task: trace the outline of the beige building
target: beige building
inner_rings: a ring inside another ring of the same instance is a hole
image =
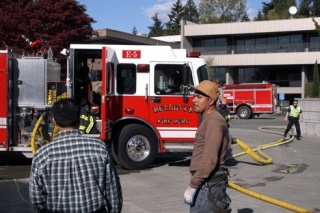
[[[188,22],[182,22],[181,29],[181,48],[187,49],[187,52],[200,52],[201,56],[206,59],[209,65],[213,67],[214,73],[214,77],[222,83],[233,83],[256,82],[268,81],[278,85],[278,92],[286,100],[292,102],[293,98],[305,98],[305,83],[312,81],[313,69],[316,61],[320,62],[320,37],[315,30],[315,25],[311,18],[304,18],[302,19],[296,19],[265,21],[231,23],[213,24],[196,24]],[[320,23],[320,18],[315,18],[316,21]]]

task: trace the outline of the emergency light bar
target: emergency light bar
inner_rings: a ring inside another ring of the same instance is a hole
[[[137,72],[144,73],[149,73],[149,64],[140,64],[139,63]]]
[[[200,57],[201,53],[199,52],[188,52],[188,57]]]

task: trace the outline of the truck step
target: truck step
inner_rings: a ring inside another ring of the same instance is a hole
[[[192,152],[192,151],[194,147],[195,146],[191,143],[165,143],[164,145],[164,149],[168,152]]]

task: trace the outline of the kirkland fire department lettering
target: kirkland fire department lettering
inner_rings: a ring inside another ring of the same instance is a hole
[[[186,105],[175,104],[173,105],[170,104],[166,105],[162,105],[156,106],[154,107],[154,111],[155,113],[167,111],[184,111],[190,113],[193,111],[193,107]]]

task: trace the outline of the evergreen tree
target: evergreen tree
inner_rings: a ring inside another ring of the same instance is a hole
[[[292,17],[292,16],[289,12],[289,8],[292,6],[296,6],[296,0],[280,0],[282,1],[276,0],[272,0],[268,3],[264,2],[262,2],[262,17],[260,13],[260,17],[256,19],[259,20],[273,20],[288,19]]]
[[[299,8],[298,9],[298,13],[299,17],[319,17],[320,15],[320,1],[318,0],[300,0]]]
[[[262,2],[262,13],[266,16],[266,20],[267,18],[268,11],[272,10],[273,9],[274,9],[275,4],[274,1],[272,1],[268,3],[264,2]]]
[[[199,23],[200,19],[200,16],[196,5],[193,0],[188,0],[185,6],[184,5],[183,18],[187,20],[195,23]]]
[[[319,97],[319,74],[317,60],[314,65],[313,76],[312,91],[312,97]]]
[[[239,21],[243,22],[248,21],[250,21],[250,19],[247,12],[246,5],[246,1],[239,1],[238,5],[239,4],[238,8],[239,8],[238,14],[239,12],[239,18],[238,16]]]
[[[246,0],[200,0],[199,3],[199,12],[201,19],[201,23],[220,23],[233,22],[237,22],[241,21],[247,12],[246,9]]]
[[[274,3],[272,0],[270,3],[262,2],[262,7],[261,11],[259,8],[257,16],[253,19],[256,20],[260,21],[267,20],[268,20],[268,12],[273,9],[274,9]]]
[[[265,20],[265,17],[262,13],[260,9],[259,9],[256,17],[253,18],[254,21],[261,21]]]
[[[309,0],[301,0],[299,5],[298,12],[299,17],[307,17],[312,16],[312,12],[311,5],[310,6],[311,1]]]
[[[283,0],[279,1],[277,0],[273,0],[274,5],[273,9],[269,10],[268,13],[268,18],[269,20],[273,20],[288,19],[292,17],[292,16],[289,12],[289,8],[292,6],[296,6],[296,1],[294,0]]]
[[[181,26],[180,25],[180,21],[182,20],[184,13],[184,8],[182,5],[180,0],[177,0],[175,4],[174,2],[172,9],[171,7],[171,13],[167,16],[169,17],[169,21],[165,24],[166,26],[166,34],[169,35],[179,35],[180,33]]]
[[[250,21],[249,14],[248,16],[247,11],[242,18],[241,21],[241,22],[245,22]]]
[[[154,22],[153,26],[148,26],[149,30],[149,34],[148,37],[152,37],[163,36],[164,34],[163,24],[161,20],[158,18],[158,14],[156,13],[152,18],[152,19]]]
[[[137,35],[138,32],[136,26],[134,26],[132,30],[132,34],[135,35]]]
[[[70,43],[80,42],[85,39],[89,39],[94,33],[94,32],[90,24],[96,22],[87,15],[85,7],[74,0],[18,0],[14,1],[10,0],[1,0],[0,7],[0,37],[1,43],[4,43],[18,53],[32,53],[33,51],[22,37],[23,34],[31,41],[35,41],[36,39],[40,39],[45,47],[47,48],[51,47],[56,58],[62,55],[59,53],[62,49],[68,47]]]

